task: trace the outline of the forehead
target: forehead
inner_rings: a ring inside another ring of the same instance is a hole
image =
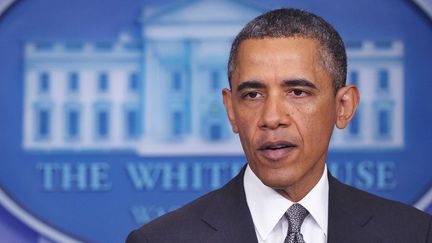
[[[258,79],[262,76],[265,80],[270,76],[285,76],[279,78],[290,78],[288,76],[300,76],[296,78],[311,78],[321,72],[325,71],[319,50],[320,46],[318,41],[310,38],[291,37],[287,38],[275,38],[249,39],[242,41],[239,47],[236,60],[237,64],[233,74],[234,81],[237,79],[252,78]],[[246,76],[256,76],[254,77],[244,77]],[[304,77],[299,77],[303,75]]]
[[[239,65],[243,61],[248,60],[250,61],[254,59],[265,61],[268,59],[273,60],[280,58],[285,59],[301,58],[302,60],[309,61],[315,61],[319,56],[319,47],[318,41],[310,38],[296,37],[289,37],[285,38],[273,38],[251,39],[246,39],[240,43],[237,55],[237,60]],[[304,60],[309,59],[311,60]]]

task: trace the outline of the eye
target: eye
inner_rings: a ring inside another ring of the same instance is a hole
[[[297,97],[302,97],[307,95],[307,92],[304,91],[300,89],[292,89],[294,90],[290,90],[289,93]]]
[[[244,98],[250,99],[254,99],[258,98],[262,96],[259,92],[255,91],[250,91],[252,92],[249,92],[243,95]]]

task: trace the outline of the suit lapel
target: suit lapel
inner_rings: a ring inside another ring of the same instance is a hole
[[[225,242],[240,242],[257,243],[257,238],[253,222],[246,200],[243,183],[243,178],[245,166],[240,173],[217,193],[215,195],[212,201],[209,205],[202,218],[203,221],[216,230],[216,233],[207,241],[208,243]]]
[[[380,238],[368,229],[368,225],[374,218],[373,212],[367,209],[367,202],[356,196],[355,190],[352,188],[342,184],[329,174],[329,203],[328,236],[328,243],[350,242],[351,243],[362,243],[366,242],[370,243],[381,242]]]

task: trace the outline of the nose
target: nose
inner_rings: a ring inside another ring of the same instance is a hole
[[[268,96],[263,106],[259,123],[259,127],[262,129],[277,129],[277,128],[289,126],[290,118],[285,102],[282,98],[277,95]]]

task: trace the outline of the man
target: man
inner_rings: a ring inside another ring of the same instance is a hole
[[[277,9],[261,15],[246,25],[233,42],[228,65],[229,89],[223,89],[223,100],[233,131],[239,135],[248,163],[239,175],[222,188],[210,193],[175,211],[163,216],[131,233],[127,239],[127,243],[146,242],[249,242],[306,242],[310,243],[327,242],[357,243],[386,242],[432,242],[432,217],[411,207],[377,197],[340,183],[327,172],[326,164],[329,142],[334,127],[345,128],[354,115],[359,99],[359,92],[355,86],[345,84],[346,76],[346,55],[344,45],[337,31],[321,18],[305,11],[294,9]]]

